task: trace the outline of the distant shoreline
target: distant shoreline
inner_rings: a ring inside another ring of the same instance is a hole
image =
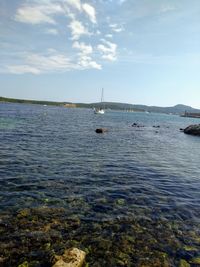
[[[131,104],[115,102],[111,102],[91,103],[83,103],[61,102],[50,101],[38,100],[33,100],[19,99],[3,97],[0,97],[0,103],[9,103],[30,104],[44,105],[55,106],[59,106],[67,108],[100,108],[105,106],[107,110],[108,109],[113,110],[117,110],[129,112],[133,112],[160,113],[176,115],[180,115],[186,117],[185,114],[192,114],[194,118],[199,118],[200,116],[200,109],[196,109],[185,105],[179,104],[172,107],[168,107],[150,106],[145,105]],[[191,116],[186,116],[189,117]]]
[[[39,100],[32,100],[18,99],[12,98],[0,97],[0,102],[6,103],[10,103],[27,104],[34,104],[41,105],[56,106],[60,106],[68,108],[95,108],[96,106],[100,106],[103,104],[101,103],[93,103],[89,104],[83,103],[62,102],[49,101]],[[106,103],[107,106],[106,107],[107,109],[120,110],[124,110],[124,108],[120,107],[119,108],[116,104],[113,108],[112,104]],[[130,112],[144,112],[146,111],[142,109],[132,108],[131,107]]]
[[[185,117],[194,118],[200,118],[200,113],[186,113],[182,115],[181,116],[181,117]]]
[[[18,99],[12,98],[0,97],[0,102],[7,103],[15,103],[34,104],[47,105],[51,105],[58,106],[66,104],[67,103],[61,102],[48,101],[36,100],[32,100]]]

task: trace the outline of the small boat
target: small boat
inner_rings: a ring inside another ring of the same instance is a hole
[[[95,108],[94,111],[95,114],[104,114],[105,112],[105,110],[100,108]]]
[[[104,114],[105,112],[105,104],[104,107],[94,108],[94,113],[97,114]],[[101,99],[101,103],[103,106],[104,95],[104,91],[102,87]]]

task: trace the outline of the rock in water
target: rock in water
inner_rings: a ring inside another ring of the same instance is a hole
[[[195,124],[197,125],[191,125],[185,128],[184,131],[185,134],[197,135],[200,136],[200,124]]]
[[[109,131],[105,128],[97,128],[96,131],[96,133],[104,133]]]
[[[181,259],[179,263],[179,267],[190,267],[190,264],[186,261],[183,259]]]
[[[136,128],[144,127],[144,125],[139,125],[138,123],[134,123],[133,122],[132,127],[138,127]]]
[[[56,256],[57,262],[51,267],[81,267],[83,264],[85,260],[86,253],[83,251],[76,248],[70,248],[72,249],[67,249],[62,256]]]
[[[135,127],[139,125],[137,123],[133,123],[132,126],[133,127]]]

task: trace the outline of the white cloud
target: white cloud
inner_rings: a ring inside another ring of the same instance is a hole
[[[113,32],[114,32],[118,33],[123,31],[125,29],[123,27],[118,25],[119,24],[111,24],[109,25]]]
[[[72,47],[79,50],[81,52],[77,55],[79,56],[78,63],[79,67],[82,69],[89,69],[91,68],[100,70],[102,68],[100,64],[99,64],[91,58],[90,54],[92,54],[93,50],[92,46],[90,45],[86,45],[86,44],[82,42],[80,43],[76,41],[77,42],[74,42]]]
[[[80,12],[81,8],[81,4],[80,0],[65,0],[63,1],[72,7],[79,10]]]
[[[23,5],[22,5],[17,9],[15,17],[15,20],[23,23],[36,24],[48,23],[51,24],[56,24],[55,18],[53,18],[57,15],[62,14],[68,17],[73,20],[75,20],[75,11],[82,12],[84,11],[88,16],[90,20],[94,23],[96,20],[95,14],[95,10],[92,6],[88,4],[84,4],[82,5],[80,0],[49,0],[47,1],[43,0],[37,1],[39,0],[32,0],[32,2],[27,1],[27,3]],[[71,10],[74,9],[73,11]]]
[[[96,12],[93,6],[89,5],[91,4],[84,3],[82,6],[82,8],[88,16],[92,23],[96,23]]]
[[[102,44],[99,44],[97,48],[98,48],[98,50],[104,53],[106,53],[110,52],[110,48],[109,48]]]
[[[97,23],[96,18],[96,12],[95,8],[91,5],[87,3],[83,3],[83,5],[80,0],[63,0],[63,3],[61,0],[61,4],[64,10],[67,15],[68,16],[72,18],[70,19],[75,19],[75,14],[71,11],[71,7],[72,8],[79,11],[79,13],[80,13],[84,12],[89,18],[92,23]]]
[[[92,60],[92,58],[88,56],[84,55],[80,57],[78,64],[80,65],[81,69],[96,69],[101,70],[102,66],[101,68],[101,65]]]
[[[111,28],[115,28],[119,26],[116,24],[110,24],[109,27]]]
[[[90,35],[90,34],[88,30],[82,23],[83,22],[81,22],[77,20],[72,20],[70,24],[69,25],[70,30],[71,28],[72,40],[77,40],[83,35]]]
[[[105,37],[108,38],[112,38],[114,36],[111,34],[106,34]]]
[[[17,74],[23,74],[27,73],[36,74],[40,74],[41,72],[40,70],[34,67],[27,65],[9,65],[8,67],[7,65],[7,69],[6,67],[8,73]]]
[[[125,0],[119,0],[119,4],[121,5],[125,2],[127,1]]]
[[[80,50],[81,54],[87,55],[92,53],[93,51],[93,49],[91,45],[86,45],[86,44],[82,42],[80,43],[76,41],[77,42],[74,42],[72,47],[77,49]]]
[[[50,28],[46,30],[45,33],[53,35],[58,35],[58,30],[54,28]]]
[[[124,31],[123,30],[122,26],[121,28],[113,28],[113,31],[117,33]]]
[[[27,53],[19,54],[18,57],[17,64],[11,64],[7,66],[7,68],[8,72],[17,74],[21,74],[28,73],[37,74],[49,72],[56,72],[65,71],[67,70],[74,69],[76,65],[68,58],[63,54],[58,53],[56,50],[52,49],[48,49],[48,52],[45,54]]]
[[[72,48],[72,53],[69,57],[63,53],[47,47],[42,51],[40,49],[42,47],[39,42],[35,42],[35,50],[40,52],[35,53],[25,52],[26,53],[16,52],[16,59],[7,60],[7,71],[11,73],[29,73],[36,74],[52,72],[59,72],[76,69],[100,69],[103,67],[99,64],[98,59],[103,59],[111,61],[117,60],[116,53],[117,45],[105,40],[98,41],[101,35],[103,36],[97,23],[96,8],[86,1],[78,0],[23,0],[21,5],[17,9],[14,19],[19,22],[35,25],[41,25],[39,33],[49,34],[55,37],[53,43],[55,46],[59,43],[56,37],[59,33],[57,29],[61,29],[61,26],[65,27],[66,33],[71,35],[68,41],[67,49]],[[117,24],[109,25],[107,26],[110,34],[105,35],[105,38],[110,39],[113,37],[112,33],[120,28]],[[100,44],[93,47],[80,39],[88,36],[96,36],[94,43]],[[64,18],[66,22],[65,26],[57,24],[62,22]],[[48,36],[45,36],[44,44],[48,42]],[[62,48],[67,45],[67,39],[65,45],[64,42]],[[20,48],[19,51],[23,51]]]
[[[68,16],[70,14],[69,9],[71,7],[79,11],[80,12],[85,12],[89,18],[92,23],[96,23],[96,12],[95,8],[91,5],[87,3],[83,3],[83,5],[80,0],[64,0],[63,6],[67,9]],[[74,17],[73,19],[75,19]]]
[[[8,64],[5,68],[1,67],[1,72],[4,72],[16,74],[24,74],[28,73],[33,74],[38,74],[54,72],[64,72],[72,70],[96,69],[100,70],[102,66],[95,61],[89,56],[87,56],[91,53],[91,49],[89,46],[82,44],[77,44],[74,46],[80,47],[83,53],[78,54],[78,57],[72,59],[63,54],[60,53],[54,49],[48,49],[46,54],[29,53],[23,53],[18,55],[18,58],[15,64]]]
[[[21,6],[17,11],[16,15],[15,16],[15,20],[20,22],[32,24],[39,24],[43,23],[56,24],[55,20],[54,20],[53,16],[60,13],[63,13],[63,11],[60,5],[54,4],[50,4],[46,5],[34,5],[30,6],[26,5]]]
[[[68,4],[63,2],[62,4],[61,2],[61,5],[63,9],[63,11],[66,17],[70,18],[71,20],[75,20],[75,14],[73,10],[73,13]]]
[[[160,8],[160,12],[162,13],[166,13],[172,11],[174,11],[176,9],[174,5],[167,4],[165,5],[163,4]]]
[[[102,40],[103,44],[99,44],[97,47],[98,50],[103,54],[102,57],[104,59],[111,61],[115,61],[117,58],[116,52],[117,48],[117,44],[107,41],[103,39]]]
[[[113,54],[105,54],[101,57],[104,59],[110,61],[116,61],[116,56]]]
[[[18,10],[16,15],[15,18],[17,21],[25,23],[37,24],[42,23],[48,23],[55,24],[55,21],[51,18],[45,14],[43,13],[39,10],[33,7],[24,7],[26,8],[21,8]]]
[[[54,50],[48,50],[48,53],[44,55],[32,53],[26,53],[24,57],[24,62],[25,60],[27,67],[28,65],[31,71],[31,68],[38,70],[38,73],[52,72],[57,72],[69,70],[75,68],[75,64],[67,57],[63,54],[61,54]],[[32,73],[34,72],[29,71]]]

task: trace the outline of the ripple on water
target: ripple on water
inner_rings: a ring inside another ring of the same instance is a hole
[[[83,243],[89,247],[94,248],[84,233],[90,233],[94,239],[99,235],[105,241],[103,245],[108,246],[108,241],[104,235],[104,227],[108,229],[108,237],[111,231],[113,235],[110,240],[112,248],[120,239],[119,243],[122,249],[125,242],[136,245],[145,251],[144,240],[148,243],[156,258],[155,246],[142,233],[161,242],[160,238],[154,232],[154,226],[166,229],[161,232],[163,245],[162,249],[172,258],[173,266],[178,266],[178,261],[182,256],[187,260],[191,260],[195,253],[191,255],[178,247],[177,255],[174,255],[172,243],[177,241],[175,236],[164,245],[167,238],[164,234],[170,232],[178,224],[177,237],[180,233],[179,242],[194,244],[192,237],[199,234],[194,225],[199,224],[200,212],[200,177],[199,160],[200,156],[199,143],[199,138],[187,136],[180,132],[178,128],[183,128],[196,120],[158,114],[129,113],[108,111],[103,117],[95,116],[92,111],[84,109],[67,109],[59,107],[47,107],[27,105],[3,104],[0,113],[2,118],[0,122],[1,127],[0,190],[0,208],[3,213],[10,211],[11,215],[24,208],[39,208],[44,207],[54,209],[63,208],[65,216],[69,218],[76,216],[84,222],[82,227],[78,225],[73,238],[78,239],[78,233],[83,232]],[[98,127],[106,127],[110,130],[105,135],[97,135],[94,130]],[[125,220],[130,220],[133,227],[130,233],[135,235],[135,241],[128,239],[128,224]],[[130,126],[135,122],[145,126],[138,129]],[[131,253],[122,260],[129,262],[129,257],[136,259]],[[93,227],[95,222],[97,224],[93,234],[88,227]],[[122,266],[118,263],[110,261],[110,266]],[[96,240],[96,246],[100,249],[102,243]],[[116,235],[121,230],[125,238]],[[160,128],[153,129],[153,125],[160,125]],[[187,231],[182,229],[187,229],[188,240],[184,240]],[[63,227],[62,233],[68,231]],[[135,247],[134,254],[139,253]],[[140,226],[137,230],[137,219]],[[97,252],[93,250],[93,254],[97,256]],[[127,225],[124,229],[121,225]],[[58,220],[63,219],[61,215]],[[34,238],[30,235],[28,239]],[[16,221],[16,225],[20,222]]]

